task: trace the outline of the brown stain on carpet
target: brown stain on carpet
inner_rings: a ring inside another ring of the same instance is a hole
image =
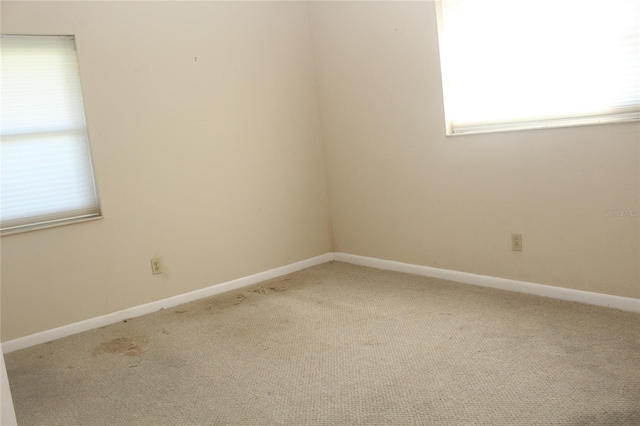
[[[128,356],[140,356],[145,352],[148,340],[145,336],[136,336],[134,337],[122,337],[116,338],[107,342],[104,342],[94,348],[93,353],[94,356],[105,354],[107,353],[112,354],[122,354]]]
[[[271,292],[280,292],[285,291],[289,288],[286,286],[271,286],[267,288],[259,287],[249,291],[252,293],[256,293],[265,295]]]

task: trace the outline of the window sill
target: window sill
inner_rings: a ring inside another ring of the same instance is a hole
[[[88,217],[74,218],[30,225],[26,225],[13,228],[5,229],[0,232],[0,236],[5,236],[18,234],[27,232],[74,224],[95,221],[103,219],[103,215],[97,215]]]
[[[451,130],[451,125],[449,125],[446,136],[461,136],[477,134],[497,133],[514,131],[548,129],[589,126],[607,124],[630,123],[635,123],[640,122],[640,114],[637,112],[622,115],[595,117],[573,118],[565,118],[535,121],[499,124],[480,126],[472,126]]]

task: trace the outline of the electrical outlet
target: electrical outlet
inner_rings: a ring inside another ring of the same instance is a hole
[[[522,251],[522,234],[512,234],[512,250],[515,251]]]
[[[152,258],[151,261],[151,265],[152,273],[153,275],[162,274],[162,263],[160,258]]]

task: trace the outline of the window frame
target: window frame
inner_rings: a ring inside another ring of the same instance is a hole
[[[69,215],[63,216],[63,212],[59,213],[60,216],[49,220],[36,220],[26,222],[27,216],[25,216],[25,223],[4,227],[0,221],[0,237],[10,235],[38,230],[42,229],[46,229],[78,223],[90,222],[103,219],[103,214],[100,195],[99,197],[98,182],[94,165],[90,135],[85,103],[83,82],[81,75],[81,69],[77,45],[77,36],[74,34],[57,35],[47,34],[27,34],[1,33],[0,37],[15,37],[19,38],[23,37],[46,38],[67,38],[72,40],[76,66],[75,68],[79,90],[80,103],[82,107],[82,113],[83,127],[77,130],[82,133],[87,152],[85,164],[90,172],[91,184],[95,201],[95,211],[87,214],[73,215],[74,210],[67,210]],[[30,133],[26,133],[23,135],[37,134],[38,131]],[[0,140],[0,156],[2,149],[2,144]],[[0,192],[2,187],[2,182],[0,178]]]

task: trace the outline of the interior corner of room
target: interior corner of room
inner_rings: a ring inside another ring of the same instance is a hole
[[[1,236],[2,342],[12,341],[104,317],[121,320],[129,310],[190,294],[226,283],[233,289],[270,270],[283,272],[334,258],[363,263],[376,258],[380,267],[402,264],[435,274],[446,271],[482,285],[494,279],[570,291],[601,295],[640,304],[640,124],[636,122],[471,135],[452,138],[446,135],[436,12],[433,2],[34,2],[2,0],[1,22],[3,34],[75,34],[90,146],[103,220]]]

